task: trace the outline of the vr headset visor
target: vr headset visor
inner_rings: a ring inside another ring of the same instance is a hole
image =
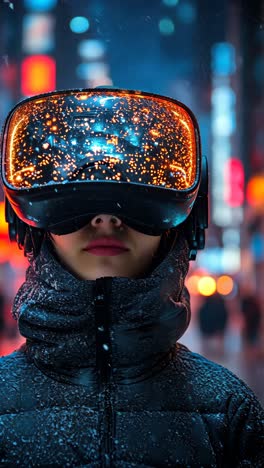
[[[16,105],[7,118],[2,135],[2,155],[1,174],[7,199],[16,215],[28,225],[61,234],[77,230],[97,213],[112,213],[147,233],[157,233],[176,226],[188,217],[197,196],[201,178],[201,160],[199,131],[195,117],[185,105],[173,99],[144,92],[105,88],[59,91],[28,98]]]
[[[3,153],[3,169],[4,181],[10,189],[19,190],[91,181],[124,182],[134,183],[140,185],[160,187],[180,191],[190,190],[197,182],[198,162],[198,154],[196,128],[190,112],[178,103],[169,99],[138,93],[95,89],[87,92],[81,91],[59,92],[28,99],[17,105],[11,114],[5,127]]]

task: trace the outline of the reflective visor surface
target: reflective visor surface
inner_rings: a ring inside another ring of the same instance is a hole
[[[193,120],[187,110],[178,103],[169,99],[137,92],[95,89],[89,90],[60,92],[41,96],[24,101],[17,106],[11,115],[5,129],[3,155],[3,171],[7,184],[14,189],[26,189],[73,182],[100,181],[126,182],[174,189],[178,191],[189,189],[195,184],[198,170],[197,139]]]

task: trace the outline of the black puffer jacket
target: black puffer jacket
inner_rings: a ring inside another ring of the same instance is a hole
[[[183,286],[188,264],[186,244],[182,240],[177,250],[168,255],[148,278],[135,280],[124,278],[105,278],[94,281],[80,281],[62,268],[44,245],[40,255],[27,271],[27,279],[15,298],[14,313],[18,317],[20,331],[27,339],[27,344],[18,351],[0,359],[0,467],[41,467],[229,467],[243,466],[250,467],[264,467],[263,428],[263,412],[258,402],[247,386],[229,371],[191,352],[181,344],[175,344],[187,327],[189,320],[189,307],[188,294]]]

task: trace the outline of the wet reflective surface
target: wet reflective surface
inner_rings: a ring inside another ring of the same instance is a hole
[[[56,94],[25,101],[14,112],[6,129],[7,146],[4,150],[6,178],[9,184],[16,188],[34,188],[47,185],[88,180],[94,181],[99,180],[138,183],[182,190],[189,188],[195,184],[198,164],[199,150],[198,136],[193,119],[184,107],[168,99],[145,95],[139,92],[115,91],[82,91]]]
[[[201,338],[198,328],[194,319],[189,328],[180,341],[193,351],[201,354],[209,359],[222,365],[230,370],[243,380],[254,392],[264,406],[264,351],[257,347],[244,347],[238,328],[229,327],[224,339],[218,338],[211,338],[207,340]],[[0,346],[0,355],[2,356],[10,353],[24,343],[24,338],[17,334],[11,338],[5,337],[1,339]]]
[[[193,351],[201,354],[211,360],[229,369],[244,381],[253,391],[264,406],[264,350],[259,346],[246,346],[242,340],[239,328],[239,324],[234,323],[228,327],[224,336],[207,338],[207,339],[201,337],[195,318],[194,318],[189,328],[180,341],[187,346]]]

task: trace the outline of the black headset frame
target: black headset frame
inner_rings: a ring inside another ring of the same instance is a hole
[[[208,226],[208,166],[206,157],[202,157],[201,176],[201,182],[199,187],[198,194],[190,214],[186,220],[182,224],[183,229],[190,248],[189,259],[196,260],[197,250],[204,249],[205,243],[205,230]],[[45,231],[39,228],[33,227],[27,224],[18,217],[14,211],[7,197],[5,197],[5,219],[9,226],[9,237],[11,241],[16,241],[20,249],[24,249],[25,256],[32,252],[35,258],[38,254],[45,235]]]

